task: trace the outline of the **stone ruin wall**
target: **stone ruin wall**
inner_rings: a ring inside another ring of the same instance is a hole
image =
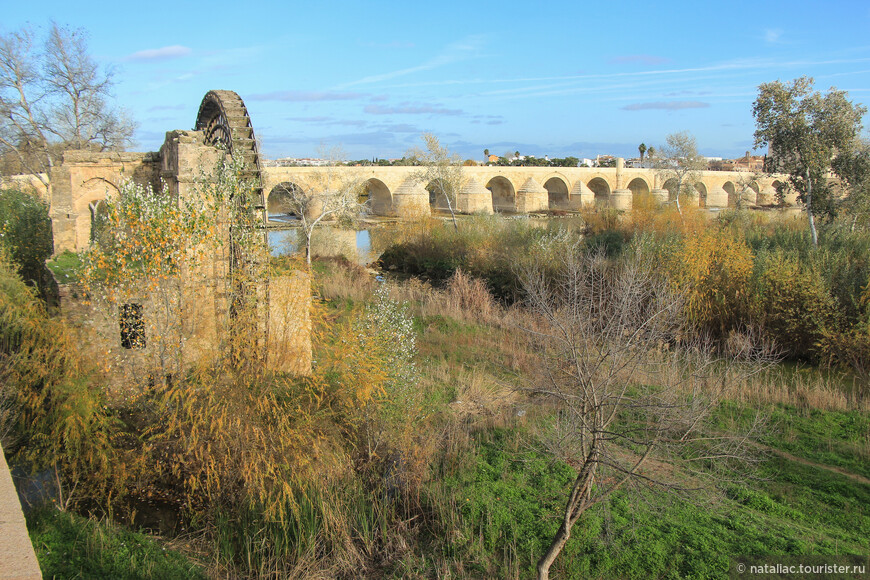
[[[151,337],[160,336],[183,345],[180,366],[186,368],[201,360],[210,360],[221,353],[229,336],[230,310],[228,302],[229,261],[226,243],[222,251],[159,288],[145,289],[125,299],[125,303],[140,305],[146,344],[141,348],[126,348],[122,343],[120,324],[122,314],[120,305],[110,305],[98,296],[87,297],[81,287],[74,284],[58,285],[60,310],[76,331],[87,355],[103,371],[113,386],[119,389],[156,379],[158,373],[174,366],[162,356]],[[109,153],[71,152],[66,154],[62,165],[54,169],[51,215],[54,229],[55,255],[65,251],[80,252],[89,246],[94,208],[99,201],[117,197],[121,184],[128,179],[159,192],[164,186],[168,195],[195,196],[195,183],[204,168],[214,167],[222,152],[203,142],[202,133],[194,131],[170,131],[159,153]],[[306,272],[299,271],[268,280],[258,293],[262,298],[258,311],[265,334],[264,362],[270,370],[300,374],[310,373],[311,364],[310,281]],[[167,319],[159,305],[169,302],[175,318]],[[220,228],[229,228],[228,220],[219,217]]]

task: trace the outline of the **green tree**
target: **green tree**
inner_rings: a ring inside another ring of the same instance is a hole
[[[643,162],[644,154],[646,153],[647,149],[646,145],[642,142],[638,147],[638,149],[640,156],[641,166],[643,166]]]
[[[44,269],[45,260],[51,255],[53,247],[52,242],[51,224],[46,204],[33,195],[15,190],[0,190],[0,246],[5,246],[18,268],[18,272],[25,281],[32,285],[40,286]]]
[[[853,231],[858,227],[870,227],[870,140],[862,139],[852,146],[851,151],[842,153],[834,159],[833,164],[835,171],[844,181],[848,192],[844,205],[849,217]]]
[[[829,171],[838,171],[839,167],[833,161],[837,155],[847,153],[862,128],[861,119],[867,108],[848,101],[846,92],[831,88],[826,95],[813,90],[813,78],[801,77],[789,83],[778,81],[762,84],[752,109],[757,128],[754,134],[756,148],[768,146],[767,170],[789,174],[788,186],[797,192],[800,200],[805,204],[814,247],[818,247],[818,235],[815,222],[815,212],[833,213],[832,190],[828,178]]]

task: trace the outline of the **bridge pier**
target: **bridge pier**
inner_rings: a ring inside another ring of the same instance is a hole
[[[459,213],[470,214],[478,213],[483,214],[493,214],[493,208],[492,193],[483,186],[473,175],[462,188],[457,196],[456,206]]]
[[[405,218],[413,218],[425,215],[431,215],[431,209],[429,203],[429,192],[415,179],[411,177],[405,179],[399,187],[393,193],[392,207],[390,213],[396,217]]]
[[[545,211],[549,210],[549,199],[547,190],[532,178],[528,178],[521,188],[516,192],[516,213],[527,213]]]
[[[629,189],[615,189],[611,195],[611,207],[618,210],[624,211],[628,211],[632,209],[633,197],[633,192]]]

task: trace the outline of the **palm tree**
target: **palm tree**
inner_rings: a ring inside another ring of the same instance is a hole
[[[489,159],[490,153],[488,148],[487,148],[485,150],[484,148],[484,153],[485,159],[484,157],[484,162],[486,165],[489,161]]]
[[[643,159],[644,155],[647,150],[646,146],[643,142],[638,146],[638,150],[640,154],[640,157],[641,167],[643,167]]]

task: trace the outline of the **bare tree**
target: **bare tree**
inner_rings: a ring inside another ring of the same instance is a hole
[[[53,22],[41,49],[37,45],[36,36],[30,27],[0,37],[0,156],[14,159],[19,171],[34,174],[49,190],[51,168],[60,161],[64,151],[70,149],[122,150],[130,144],[135,126],[123,111],[114,110],[107,104],[113,84],[112,73],[99,67],[88,53],[85,30],[64,28]]]
[[[735,180],[735,184],[737,192],[735,202],[735,208],[739,210],[744,209],[748,203],[755,203],[759,191],[756,191],[753,187],[753,183],[758,188],[759,182],[763,175],[756,171],[741,172]]]
[[[536,337],[541,358],[541,374],[531,390],[558,403],[561,427],[546,447],[575,468],[577,474],[569,492],[558,531],[537,564],[538,578],[547,579],[551,566],[570,537],[572,528],[585,512],[631,482],[680,489],[681,484],[663,479],[652,467],[664,461],[671,465],[689,465],[694,462],[729,461],[746,456],[746,437],[716,436],[705,430],[705,420],[729,385],[723,373],[728,369],[703,340],[686,338],[693,335],[682,322],[682,300],[659,274],[652,253],[634,249],[631,256],[614,263],[601,254],[572,254],[565,257],[555,277],[542,266],[534,267],[523,275],[530,308],[539,316],[530,332]],[[764,359],[751,340],[738,341],[731,372],[742,365],[742,372],[756,372]]]
[[[706,167],[706,161],[698,152],[695,138],[687,132],[672,133],[666,137],[666,144],[658,150],[654,165],[663,180],[676,180],[675,204],[682,219],[682,212],[680,202],[680,196],[693,197],[697,194],[694,185],[699,179],[699,172]],[[652,148],[650,148],[650,158],[652,158]]]
[[[441,199],[445,201],[453,221],[454,228],[458,229],[455,214],[455,208],[457,196],[461,187],[462,175],[462,158],[457,154],[451,153],[448,148],[442,145],[437,137],[431,133],[425,133],[421,136],[426,149],[413,148],[405,155],[417,160],[422,169],[414,174],[414,178],[425,184],[431,184],[434,188],[433,192],[437,200]]]
[[[352,222],[364,212],[366,207],[358,201],[363,183],[361,176],[349,168],[343,167],[342,162],[345,156],[340,146],[327,149],[321,148],[318,156],[327,160],[327,164],[321,167],[312,178],[312,187],[306,190],[296,186],[284,188],[284,204],[287,209],[298,216],[306,243],[305,251],[307,264],[311,266],[311,241],[314,230],[322,222],[328,219],[343,222]]]

